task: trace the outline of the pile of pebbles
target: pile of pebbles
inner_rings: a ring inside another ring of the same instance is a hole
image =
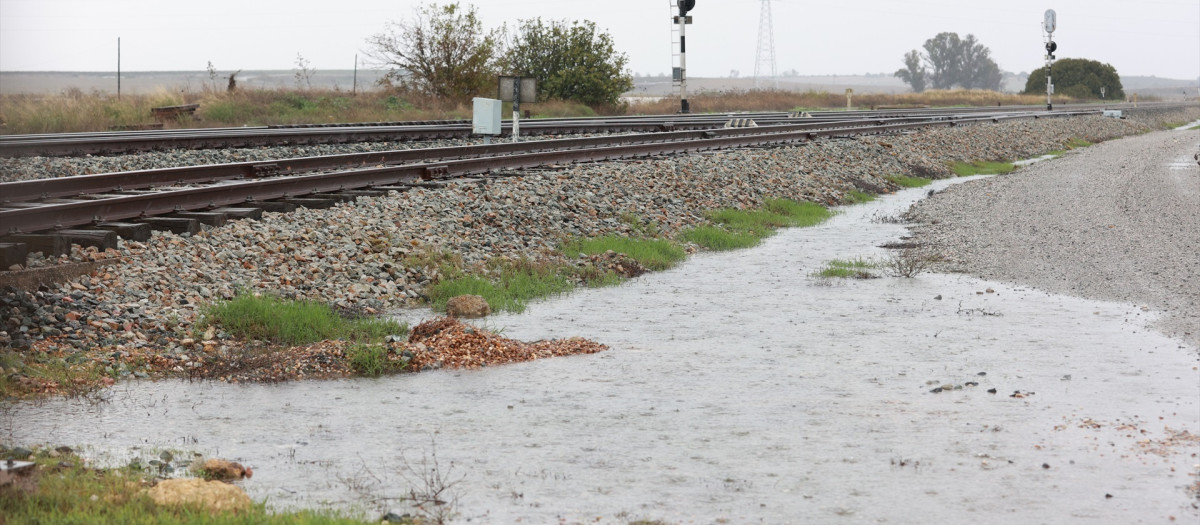
[[[903,134],[814,141],[793,146],[745,149],[630,161],[597,163],[506,173],[501,177],[451,182],[440,188],[418,188],[321,210],[303,208],[289,214],[266,213],[261,221],[239,221],[192,236],[158,233],[147,243],[123,242],[120,248],[104,255],[118,260],[92,275],[36,291],[0,290],[0,348],[62,350],[68,353],[103,347],[116,372],[137,374],[138,370],[117,370],[120,352],[132,349],[178,354],[192,350],[183,344],[206,304],[232,297],[240,290],[320,301],[341,309],[376,314],[421,302],[427,285],[437,277],[435,268],[414,263],[433,253],[451,253],[484,274],[482,263],[495,258],[555,259],[571,265],[556,249],[566,238],[635,234],[630,217],[654,223],[667,237],[702,222],[705,209],[759,207],[765,198],[780,197],[832,205],[846,202],[850,190],[896,189],[885,177],[896,174],[949,177],[948,161],[1027,158],[1060,148],[1072,137],[1094,142],[1141,132],[1161,121],[1197,120],[1200,109],[1156,115],[1148,122],[1088,116],[975,124]],[[99,255],[77,247],[61,261],[91,260]],[[296,150],[289,155],[312,155],[341,147]],[[205,152],[179,152],[183,155],[211,155]]]

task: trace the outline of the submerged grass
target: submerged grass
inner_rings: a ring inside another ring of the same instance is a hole
[[[713,224],[699,226],[685,231],[681,236],[684,241],[691,242],[710,250],[721,251],[753,247],[775,230],[782,227],[805,227],[818,224],[832,216],[832,212],[822,206],[813,203],[792,201],[787,199],[767,199],[762,208],[753,210],[723,209],[708,213],[707,217]]]
[[[932,183],[932,179],[921,177],[917,177],[901,175],[890,175],[886,177],[886,179],[896,185],[906,188],[914,188],[926,186]]]
[[[1015,164],[1011,162],[997,161],[975,161],[970,163],[964,162],[953,162],[950,167],[956,176],[963,177],[978,175],[1008,174],[1016,170]]]
[[[868,279],[877,277],[870,271],[879,267],[879,264],[871,260],[860,258],[853,259],[835,259],[827,263],[825,267],[813,274],[814,276],[826,278],[845,278]]]
[[[0,522],[48,525],[95,523],[134,523],[171,525],[198,524],[236,525],[267,524],[330,525],[360,525],[366,522],[325,512],[306,511],[277,513],[268,511],[264,503],[253,504],[249,509],[238,512],[212,512],[193,506],[157,506],[143,489],[143,480],[149,481],[154,478],[135,468],[95,469],[87,467],[82,459],[72,454],[53,456],[46,449],[35,456],[36,472],[19,478],[13,484],[0,489]]]
[[[232,300],[216,303],[206,309],[206,322],[219,325],[231,333],[242,338],[292,345],[302,345],[329,339],[343,339],[362,342],[376,342],[389,335],[401,335],[407,332],[407,327],[394,321],[369,318],[357,319],[346,319],[339,315],[328,305],[310,301],[292,300],[266,295],[240,294]]]

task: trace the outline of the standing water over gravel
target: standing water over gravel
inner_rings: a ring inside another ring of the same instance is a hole
[[[905,228],[888,222],[927,191],[911,190],[852,208],[817,228],[783,230],[755,250],[699,255],[673,270],[645,276],[619,287],[585,291],[533,305],[525,314],[493,316],[485,324],[519,340],[583,336],[612,346],[609,352],[471,371],[439,371],[377,379],[253,386],[172,382],[129,384],[100,405],[58,400],[17,406],[3,422],[15,443],[92,443],[94,455],[119,458],[169,447],[242,461],[256,471],[243,485],[253,497],[279,507],[332,505],[366,510],[374,518],[383,509],[413,512],[400,498],[419,485],[412,471],[429,470],[436,454],[439,473],[458,480],[457,523],[625,522],[640,519],[709,523],[724,518],[736,523],[992,522],[1029,523],[1160,521],[1198,515],[1186,486],[1195,482],[1200,382],[1192,349],[1143,328],[1150,314],[1129,305],[1093,302],[950,275],[828,282],[809,276],[833,258],[886,257],[878,245],[898,240]]]

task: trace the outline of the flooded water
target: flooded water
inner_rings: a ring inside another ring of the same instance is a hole
[[[611,345],[608,352],[471,371],[440,371],[378,379],[262,385],[171,382],[127,384],[103,404],[57,401],[19,406],[6,416],[6,431],[16,443],[91,444],[89,455],[117,460],[170,447],[238,460],[254,468],[255,477],[242,483],[251,496],[279,508],[330,505],[378,516],[385,510],[414,511],[398,498],[421,486],[413,472],[435,472],[456,486],[455,523],[629,522],[637,518],[692,523],[891,523],[976,521],[981,523],[1162,522],[1174,515],[1185,522],[1199,515],[1185,487],[1195,481],[1200,442],[1168,443],[1173,431],[1200,433],[1200,377],[1195,350],[1143,328],[1152,314],[1134,305],[1098,303],[960,276],[932,274],[830,282],[810,276],[833,258],[885,258],[878,245],[899,240],[905,227],[887,222],[928,191],[920,188],[850,208],[820,227],[784,230],[755,249],[697,256],[675,269],[645,276],[619,287],[585,291],[535,304],[521,315],[495,315],[483,324],[521,340],[582,336]]]

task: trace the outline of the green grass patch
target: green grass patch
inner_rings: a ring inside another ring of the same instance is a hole
[[[885,178],[890,182],[905,188],[914,188],[926,186],[932,183],[932,179],[920,177],[916,177],[901,175],[890,175]]]
[[[860,204],[870,202],[876,199],[876,196],[868,193],[857,190],[852,190],[846,194],[847,200],[852,204]]]
[[[257,296],[241,292],[235,299],[214,304],[206,309],[206,322],[220,326],[231,333],[242,338],[292,345],[301,345],[329,339],[341,339],[363,342],[376,342],[389,335],[402,335],[407,333],[407,326],[394,321],[369,318],[357,319],[346,319],[339,315],[328,305],[309,301],[283,299],[268,295]]]
[[[154,478],[151,474],[136,468],[96,469],[87,467],[82,459],[73,454],[50,457],[48,449],[35,454],[36,472],[28,476],[29,483],[19,482],[0,491],[0,507],[3,511],[2,522],[18,524],[62,525],[90,523],[115,523],[174,525],[212,524],[223,525],[279,524],[318,525],[361,525],[366,522],[325,512],[303,511],[295,512],[269,512],[264,503],[255,503],[247,510],[236,513],[231,512],[211,513],[195,506],[159,507],[143,490],[141,480]]]
[[[387,373],[391,373],[403,370],[403,364],[399,362],[388,360],[388,349],[382,344],[355,343],[347,348],[347,357],[351,368],[359,375],[369,377],[378,377]]]
[[[951,163],[951,169],[957,176],[962,177],[981,175],[1007,174],[1015,171],[1016,167],[1014,163],[1009,162],[987,161],[976,161],[971,163],[961,162],[955,162]]]
[[[661,271],[672,267],[687,257],[684,249],[676,243],[663,239],[641,239],[609,235],[595,238],[573,240],[564,244],[561,249],[562,253],[568,257],[577,258],[582,254],[587,255],[601,254],[610,251],[624,254],[637,261],[648,269],[654,271]]]
[[[682,235],[683,240],[696,244],[706,249],[716,251],[724,251],[747,248],[756,246],[763,237],[752,233],[738,232],[732,232],[713,225],[704,225],[687,230]]]
[[[435,310],[444,310],[448,299],[465,294],[482,296],[486,300],[493,311],[523,312],[530,300],[569,292],[574,286],[559,266],[525,260],[513,262],[498,263],[493,272],[494,278],[490,279],[474,275],[460,274],[456,276],[440,280],[431,286],[429,290],[430,300]]]
[[[870,271],[880,266],[877,263],[863,258],[856,258],[854,259],[835,259],[827,263],[825,267],[813,274],[818,277],[829,278],[848,278],[867,279],[877,277]]]
[[[1072,138],[1066,143],[1066,147],[1068,150],[1073,149],[1088,147],[1093,145],[1093,143],[1083,139],[1077,138]]]
[[[707,213],[707,217],[713,224],[699,226],[685,231],[681,236],[683,240],[696,244],[710,250],[721,251],[753,247],[776,229],[782,227],[804,227],[816,225],[832,216],[832,212],[822,206],[812,203],[791,201],[786,199],[767,199],[763,208],[754,210],[722,209]]]

